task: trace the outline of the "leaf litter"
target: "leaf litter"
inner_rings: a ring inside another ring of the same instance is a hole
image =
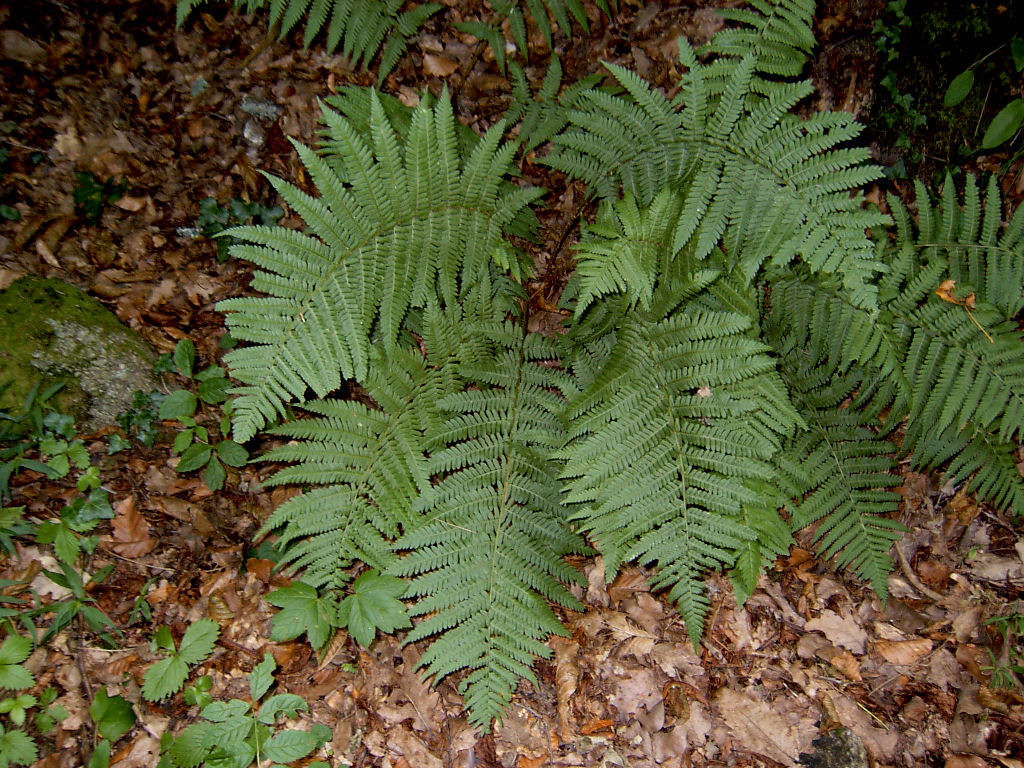
[[[980,507],[961,489],[944,489],[933,476],[906,473],[902,520],[911,528],[886,606],[854,579],[832,575],[804,549],[778,561],[743,608],[736,605],[728,581],[712,576],[709,631],[695,650],[673,609],[648,590],[643,569],[628,567],[609,585],[600,562],[584,563],[586,613],[565,616],[573,636],[552,639],[553,658],[537,665],[538,684],[522,683],[495,734],[481,737],[464,720],[456,680],[430,689],[413,671],[421,649],[381,637],[367,651],[339,631],[320,662],[304,640],[272,642],[270,592],[289,583],[249,549],[258,526],[294,489],[262,490],[268,467],[232,469],[224,493],[210,494],[198,479],[174,473],[166,443],[98,459],[116,512],[85,568],[114,567],[109,578],[90,592],[125,635],[115,652],[99,647],[75,624],[26,660],[39,688],[54,684],[69,715],[46,742],[45,768],[83,765],[89,704],[100,687],[131,702],[139,720],[112,759],[121,768],[156,765],[161,733],[178,730],[196,716],[179,695],[148,703],[142,696],[142,673],[163,658],[148,646],[155,627],[167,626],[177,642],[195,620],[214,620],[220,630],[213,653],[192,672],[211,676],[214,699],[247,696],[247,675],[266,651],[277,659],[280,687],[310,701],[306,719],[332,728],[331,752],[336,765],[423,767],[804,765],[818,737],[836,726],[851,732],[875,766],[1021,766],[1024,708],[1019,689],[997,687],[994,667],[1008,661],[1011,640],[988,620],[1015,610],[1024,589],[1021,529]],[[5,26],[0,45],[13,148],[7,171],[21,220],[0,222],[1,285],[22,272],[59,277],[91,290],[162,353],[189,336],[204,360],[218,360],[223,323],[213,304],[246,292],[250,272],[238,262],[217,260],[213,243],[179,235],[195,223],[201,198],[274,201],[260,170],[299,179],[300,164],[285,137],[313,141],[317,98],[347,83],[370,84],[373,75],[351,70],[341,57],[265,39],[259,23],[231,14],[205,13],[183,30],[172,30],[172,0],[116,0],[99,8],[54,3],[30,18],[18,7],[0,10]],[[595,71],[601,59],[640,69],[657,82],[673,82],[676,35],[705,40],[722,22],[712,8],[622,1],[614,23],[594,16],[592,34],[556,40],[568,78]],[[430,23],[387,84],[407,104],[449,82],[462,121],[478,130],[489,126],[508,104],[510,84],[486,54],[475,58],[473,40]],[[528,157],[526,178],[551,190],[555,205],[541,213],[542,229],[564,245],[557,253],[537,253],[540,304],[556,296],[568,271],[572,227],[590,209],[582,194]],[[73,201],[75,171],[128,181],[128,191],[93,224],[80,220]],[[7,580],[29,579],[44,601],[68,596],[39,570],[60,570],[49,552],[19,544],[0,573]],[[17,502],[31,519],[50,519],[69,486],[27,475],[16,479]],[[833,0],[820,13],[822,33],[863,17],[858,2]],[[864,103],[860,93],[836,91],[837,78],[825,71],[820,82],[822,105]],[[530,61],[525,70],[534,87],[547,71],[544,61]],[[477,3],[446,0],[452,15],[465,16]],[[947,300],[974,307],[950,285]],[[256,115],[252,103],[273,106]]]

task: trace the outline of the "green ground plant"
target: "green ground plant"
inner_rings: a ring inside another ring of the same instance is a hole
[[[204,469],[204,481],[211,490],[221,490],[226,478],[225,466],[240,467],[248,461],[248,452],[241,445],[227,437],[218,441],[212,440],[209,428],[198,422],[196,414],[200,404],[213,405],[223,404],[219,428],[222,435],[229,435],[232,404],[225,402],[230,385],[222,367],[212,365],[195,372],[195,349],[192,340],[182,338],[176,346],[171,361],[177,373],[195,384],[195,393],[190,388],[171,391],[159,404],[158,418],[178,420],[185,428],[176,435],[172,448],[173,453],[181,455],[175,471],[181,473]]]
[[[142,691],[143,697],[150,701],[162,700],[181,690],[188,678],[189,668],[204,661],[213,651],[220,629],[216,622],[208,619],[203,619],[192,623],[185,632],[178,646],[176,646],[169,628],[165,626],[160,627],[152,638],[151,646],[154,651],[165,653],[167,657],[152,665],[144,674]]]
[[[859,189],[882,174],[854,142],[861,127],[841,111],[798,118],[791,111],[814,90],[802,73],[813,44],[811,0],[752,0],[747,8],[720,11],[731,23],[698,52],[679,40],[682,79],[672,99],[626,68],[605,65],[619,90],[587,89],[567,105],[543,162],[585,183],[601,204],[576,245],[576,269],[562,295],[565,331],[551,338],[529,330],[529,261],[511,239],[536,237],[534,206],[543,192],[514,178],[518,146],[503,121],[479,137],[457,127],[447,93],[409,110],[370,90],[351,89],[324,109],[320,152],[295,144],[319,198],[271,176],[270,181],[307,229],[253,226],[231,229],[232,254],[257,266],[251,287],[265,296],[221,302],[232,337],[247,343],[224,357],[235,380],[233,435],[242,444],[263,429],[288,442],[263,458],[291,464],[268,481],[310,488],[277,508],[262,530],[279,534],[286,565],[304,574],[303,621],[290,626],[316,643],[343,622],[338,607],[360,565],[409,582],[402,596],[416,622],[405,642],[428,641],[420,665],[435,680],[465,669],[460,687],[473,724],[489,728],[554,633],[565,633],[556,610],[582,608],[569,588],[582,580],[565,556],[600,551],[609,582],[625,563],[636,562],[677,607],[697,644],[709,604],[703,579],[708,570],[728,570],[742,602],[769,561],[790,548],[793,532],[812,525],[818,554],[856,572],[886,599],[891,547],[899,535],[896,461],[945,470],[948,480],[1017,515],[1024,513],[1024,484],[1014,461],[1024,420],[1024,342],[1014,320],[1024,305],[1024,213],[1006,214],[994,179],[983,193],[971,178],[960,193],[948,178],[937,201],[918,184],[915,219],[897,197],[888,198],[893,217],[865,204]],[[376,407],[334,396],[344,380],[357,381]]]
[[[267,696],[274,682],[273,675],[276,664],[271,654],[267,654],[248,676],[251,701],[235,699],[226,702],[209,700],[208,693],[198,690],[196,697],[206,696],[200,714],[202,721],[191,724],[175,737],[168,732],[162,739],[162,757],[158,768],[195,768],[201,765],[207,768],[227,765],[245,768],[251,764],[262,765],[267,761],[276,766],[304,759],[332,738],[332,733],[326,726],[316,723],[308,730],[276,728],[280,719],[295,719],[300,712],[309,710],[306,701],[294,694],[284,693]],[[307,764],[312,768],[327,768],[327,763],[314,761]]]

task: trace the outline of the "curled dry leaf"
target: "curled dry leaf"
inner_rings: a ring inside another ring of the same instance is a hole
[[[149,524],[139,512],[135,503],[134,497],[129,496],[114,505],[115,516],[112,523],[113,537],[112,550],[123,557],[134,558],[143,556],[154,549],[156,542],[149,534]]]
[[[930,652],[933,646],[932,641],[926,638],[918,638],[909,640],[897,641],[881,640],[875,643],[875,650],[890,663],[898,665],[909,665],[915,663]]]
[[[427,53],[423,58],[423,63],[424,69],[428,74],[440,77],[446,77],[452,74],[458,67],[458,62],[447,56]]]
[[[829,661],[830,664],[848,679],[854,682],[862,682],[862,677],[860,671],[860,665],[851,653],[847,650],[843,650],[833,656]]]
[[[805,629],[809,631],[819,631],[834,644],[847,649],[856,655],[863,655],[868,637],[866,632],[854,617],[843,617],[831,610],[827,609],[822,611],[820,616],[806,622]]]
[[[571,639],[557,637],[552,640],[552,646],[555,652],[555,676],[559,725],[562,743],[569,743],[576,737],[573,732],[570,701],[572,696],[576,691],[579,677],[579,665],[577,659],[579,644]]]

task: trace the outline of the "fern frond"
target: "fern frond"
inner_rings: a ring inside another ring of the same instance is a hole
[[[536,94],[531,93],[524,70],[515,62],[511,66],[513,100],[505,116],[509,123],[519,123],[519,136],[523,143],[523,152],[527,153],[548,141],[562,130],[569,121],[569,110],[578,104],[583,94],[593,89],[600,81],[600,75],[591,75],[569,84],[559,95],[562,77],[562,68],[559,58],[553,54],[550,65]]]
[[[281,527],[279,543],[285,547],[284,561],[294,570],[305,569],[303,579],[314,587],[337,588],[348,582],[348,569],[359,560],[382,571],[396,560],[390,543],[404,530],[415,527],[414,502],[430,484],[427,458],[423,451],[422,423],[430,421],[423,413],[432,409],[439,388],[450,390],[454,381],[445,369],[428,368],[418,350],[394,350],[386,356],[381,350],[374,355],[365,386],[380,408],[374,410],[356,401],[322,400],[305,404],[302,408],[321,417],[292,421],[270,432],[296,441],[268,452],[263,459],[295,463],[270,477],[268,485],[309,484],[320,486],[287,500],[268,518],[259,535]]]
[[[778,557],[788,553],[790,546],[794,543],[789,525],[781,518],[779,511],[784,502],[778,488],[764,483],[759,483],[752,486],[757,495],[756,501],[742,505],[739,521],[756,534],[755,538],[743,541],[738,551],[735,564],[729,572],[738,606],[743,605],[754,592],[759,578],[765,567]]]
[[[847,398],[862,385],[862,371],[854,367],[841,376],[834,366],[796,347],[780,357],[780,370],[809,429],[796,434],[774,458],[789,486],[788,494],[797,501],[791,507],[790,527],[795,531],[818,522],[815,538],[816,548],[823,558],[836,557],[838,565],[849,568],[871,584],[882,599],[888,596],[887,578],[893,567],[888,551],[905,528],[892,518],[898,510],[898,495],[889,489],[901,485],[893,455],[896,449],[876,428],[878,421],[871,412],[845,406]]]
[[[232,0],[236,9],[244,8],[246,12],[252,12],[269,6],[269,26],[279,25],[279,37],[283,39],[306,15],[307,19],[303,44],[307,48],[326,26],[326,48],[332,53],[341,45],[343,55],[353,62],[367,67],[384,45],[377,81],[382,82],[405,50],[408,40],[428,18],[443,7],[436,3],[419,3],[409,11],[399,13],[405,0]],[[177,26],[181,25],[192,11],[207,0],[177,0]]]
[[[464,158],[459,154],[450,102],[446,94],[433,106],[421,106],[413,115],[404,139],[397,136],[378,97],[371,95],[368,138],[332,110],[323,110],[335,160],[330,163],[302,145],[295,145],[321,196],[313,197],[278,179],[270,179],[283,198],[307,222],[309,236],[276,227],[239,227],[227,233],[243,242],[232,251],[260,267],[252,286],[272,297],[230,299],[219,304],[235,337],[254,344],[225,356],[234,377],[243,384],[236,391],[235,439],[243,442],[282,411],[285,402],[304,399],[307,386],[321,398],[340,385],[341,377],[363,380],[367,373],[369,336],[376,327],[389,347],[396,344],[410,308],[425,306],[439,292],[447,306],[456,304],[463,289],[462,275],[486,270],[505,231],[519,222],[541,190],[513,187],[505,181],[515,145],[500,145],[501,125],[492,128]]]
[[[678,99],[671,103],[632,72],[606,65],[628,93],[619,97],[596,91],[584,94],[579,108],[570,112],[571,127],[554,139],[555,150],[544,162],[592,185],[600,196],[615,196],[621,186],[646,207],[664,187],[679,191],[684,201],[674,230],[673,247],[677,252],[689,246],[700,259],[724,242],[731,261],[752,279],[765,262],[783,266],[798,258],[816,271],[837,275],[856,306],[875,309],[879,264],[865,229],[887,222],[885,215],[862,208],[861,196],[849,192],[878,177],[878,168],[865,165],[868,150],[839,148],[861,130],[847,115],[824,112],[803,122],[789,115],[789,110],[812,89],[809,82],[783,82],[752,99],[757,59],[752,53],[736,61],[700,65],[685,41],[680,41],[681,60],[689,67]]]
[[[749,0],[744,8],[716,8],[717,13],[729,21],[740,22],[741,27],[724,29],[715,34],[702,53],[740,59],[749,54],[756,56],[758,72],[777,77],[798,77],[802,72],[808,56],[816,44],[811,25],[815,10],[815,0]]]
[[[490,359],[463,368],[462,374],[481,388],[445,396],[436,404],[450,416],[430,438],[440,448],[431,452],[430,471],[444,479],[421,497],[417,507],[427,521],[397,542],[396,549],[409,551],[393,568],[395,574],[414,577],[406,595],[417,598],[411,612],[422,617],[405,642],[434,638],[420,661],[427,674],[439,679],[465,667],[471,671],[461,685],[472,722],[485,729],[502,714],[520,677],[534,678],[531,669],[534,657],[551,655],[545,643],[550,634],[566,632],[546,601],[581,609],[564,584],[581,580],[578,573],[562,559],[564,554],[582,551],[583,543],[569,526],[560,504],[559,465],[551,455],[563,442],[562,399],[555,393],[565,385],[564,375],[543,364],[557,355],[551,342],[507,324],[490,331],[496,350]]]
[[[621,319],[615,344],[588,386],[569,401],[571,423],[565,477],[569,478],[567,502],[578,506],[573,516],[593,537],[605,558],[606,576],[612,580],[622,561],[654,562],[659,570],[653,586],[668,586],[695,643],[700,639],[707,603],[701,578],[707,569],[732,565],[741,546],[757,535],[740,521],[743,505],[758,501],[750,483],[771,481],[769,460],[797,418],[760,395],[761,385],[776,376],[773,363],[752,335],[749,318],[687,307],[662,320],[634,312]],[[765,430],[754,413],[768,410],[773,430]]]

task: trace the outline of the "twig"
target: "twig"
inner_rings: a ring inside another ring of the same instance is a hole
[[[902,572],[912,586],[920,593],[938,603],[944,603],[945,597],[931,589],[924,584],[913,570],[900,544],[898,542],[895,546],[897,556]]]
[[[248,648],[234,641],[228,639],[221,636],[218,638],[217,642],[223,646],[243,653],[260,662],[263,658],[259,653]]]

